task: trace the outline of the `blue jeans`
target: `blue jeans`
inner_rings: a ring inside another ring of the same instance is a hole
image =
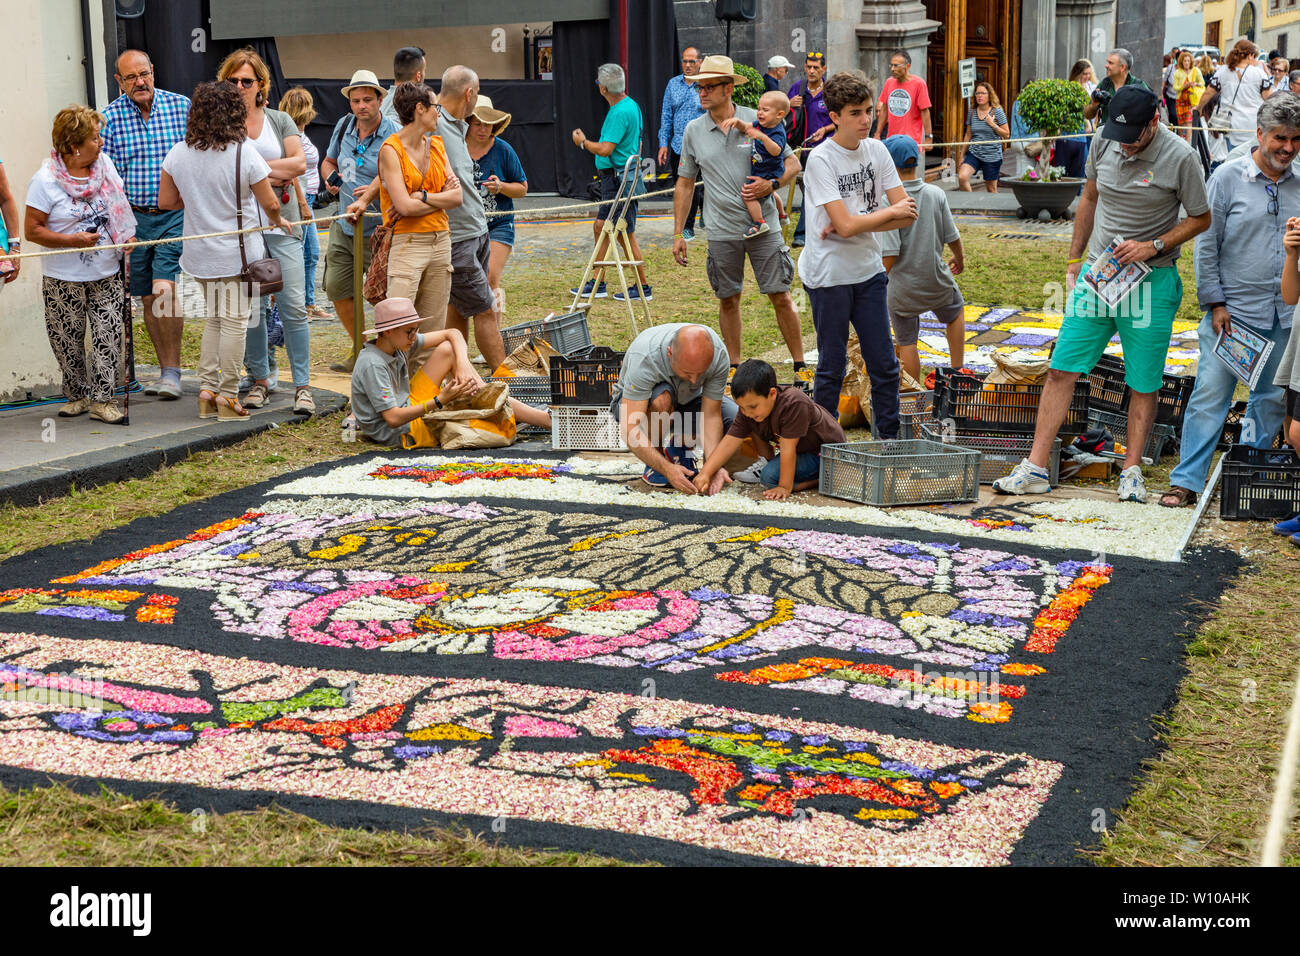
[[[303,237],[302,242],[305,285],[305,307],[315,306],[316,267],[320,257],[320,244],[317,228],[313,222],[303,226]],[[312,197],[308,197],[309,205]]]
[[[871,384],[873,437],[878,440],[898,438],[900,366],[894,352],[887,298],[887,275],[882,271],[868,280],[855,284],[806,289],[811,305],[818,346],[818,360],[814,383],[814,400],[838,420],[838,405],[846,369],[848,336],[850,325],[858,332],[862,355]]]
[[[796,457],[794,480],[796,486],[800,483],[817,479],[820,473],[820,454],[808,453],[798,453]],[[778,453],[762,470],[760,476],[761,483],[767,488],[776,487],[780,482],[780,471],[781,457]]]
[[[804,243],[806,234],[805,230],[806,200],[806,193],[801,185],[801,195],[800,212],[799,217],[792,235],[792,242],[796,245],[800,245]],[[793,210],[787,210],[788,216]]]
[[[1212,352],[1217,337],[1208,312],[1199,324],[1198,341],[1201,356],[1194,388],[1184,418],[1180,440],[1180,461],[1170,475],[1170,484],[1200,493],[1205,484],[1212,456],[1223,429],[1238,379]],[[1270,330],[1250,326],[1274,344],[1258,385],[1251,393],[1242,424],[1242,443],[1261,448],[1270,448],[1282,424],[1285,412],[1285,388],[1272,384],[1291,331],[1282,329],[1280,321],[1275,317]]]
[[[281,263],[284,286],[281,291],[275,294],[284,330],[285,343],[295,388],[309,385],[309,330],[305,307],[305,282],[302,238],[274,232],[264,233],[270,255]],[[246,335],[245,364],[250,375],[255,379],[269,378],[269,359],[266,321],[262,321],[255,325],[250,325]],[[264,300],[264,308],[270,305]]]

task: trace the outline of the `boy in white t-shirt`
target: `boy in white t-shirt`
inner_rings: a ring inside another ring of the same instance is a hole
[[[873,107],[871,87],[854,73],[840,72],[825,84],[825,103],[837,131],[810,152],[804,177],[809,221],[806,246],[797,266],[802,283],[810,298],[819,351],[813,399],[836,417],[847,360],[847,342],[850,325],[856,330],[872,388],[872,429],[875,439],[897,439],[899,423],[899,364],[893,349],[887,301],[887,280],[877,233],[910,226],[917,219],[917,203],[906,194],[888,150],[880,141],[869,138]]]

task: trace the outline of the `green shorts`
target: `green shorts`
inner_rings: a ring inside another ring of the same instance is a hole
[[[1077,282],[1066,305],[1064,320],[1050,362],[1051,369],[1087,375],[1093,369],[1117,331],[1123,350],[1126,383],[1136,393],[1151,393],[1161,389],[1174,318],[1182,300],[1183,287],[1176,266],[1154,268],[1115,310],[1099,301],[1083,281]]]
[[[325,254],[325,272],[322,284],[329,301],[336,302],[354,299],[354,269],[353,238],[344,234],[339,220],[335,220],[330,226]],[[364,243],[363,270],[368,269],[371,256],[368,236]]]

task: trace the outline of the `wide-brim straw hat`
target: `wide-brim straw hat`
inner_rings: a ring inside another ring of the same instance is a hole
[[[731,58],[724,55],[711,55],[706,56],[698,72],[694,75],[684,77],[687,82],[695,82],[722,79],[731,79],[737,87],[748,82],[745,76],[736,72]]]
[[[511,122],[512,114],[494,108],[492,101],[489,97],[479,94],[472,115],[480,121],[492,127],[494,136],[500,135]]]
[[[428,317],[419,316],[410,298],[390,297],[379,302],[374,309],[374,327],[363,332],[365,337],[377,337],[382,333],[392,331],[425,321]]]
[[[346,97],[350,96],[351,90],[356,87],[367,87],[374,88],[378,93],[381,99],[385,96],[386,90],[380,83],[375,73],[368,70],[356,70],[352,76],[350,83],[341,89],[342,94]]]

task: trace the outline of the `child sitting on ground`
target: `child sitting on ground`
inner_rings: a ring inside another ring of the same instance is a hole
[[[775,370],[767,362],[754,359],[739,365],[731,382],[731,394],[740,411],[722,440],[693,481],[703,494],[715,475],[738,450],[745,439],[751,436],[760,456],[752,467],[735,475],[736,480],[748,483],[762,483],[768,490],[763,494],[766,499],[783,500],[793,492],[816,488],[819,480],[821,447],[825,444],[845,442],[845,435],[837,420],[796,386],[777,385]],[[779,444],[775,452],[771,444],[774,440]]]
[[[476,396],[485,384],[470,362],[465,341],[459,330],[451,329],[420,333],[417,326],[427,317],[420,317],[410,299],[395,297],[378,302],[374,311],[375,327],[365,333],[376,338],[363,347],[356,360],[351,382],[352,409],[357,429],[367,440],[406,448],[439,446],[423,417],[457,400]],[[510,398],[508,403],[517,421],[550,428],[550,414]],[[423,348],[432,349],[424,363],[412,374],[409,370],[409,357]]]
[[[734,127],[754,141],[751,159],[752,166],[751,175],[772,182],[775,196],[777,184],[785,172],[785,163],[782,157],[788,140],[783,120],[790,110],[789,98],[779,90],[766,92],[760,99],[757,111],[757,124],[752,124],[735,117],[724,121],[721,126],[725,133]],[[770,230],[763,216],[760,200],[744,201],[752,220],[752,226],[743,234],[746,239],[762,235]],[[777,196],[778,214],[784,218],[779,196]]]
[[[900,134],[884,140],[907,195],[916,202],[918,217],[909,227],[880,234],[884,267],[888,275],[888,307],[902,366],[918,383],[922,378],[918,343],[921,313],[932,311],[945,326],[951,368],[963,368],[965,338],[964,299],[954,279],[964,268],[963,246],[944,190],[918,177],[919,150],[914,139]],[[946,243],[953,257],[949,265],[943,257]]]

